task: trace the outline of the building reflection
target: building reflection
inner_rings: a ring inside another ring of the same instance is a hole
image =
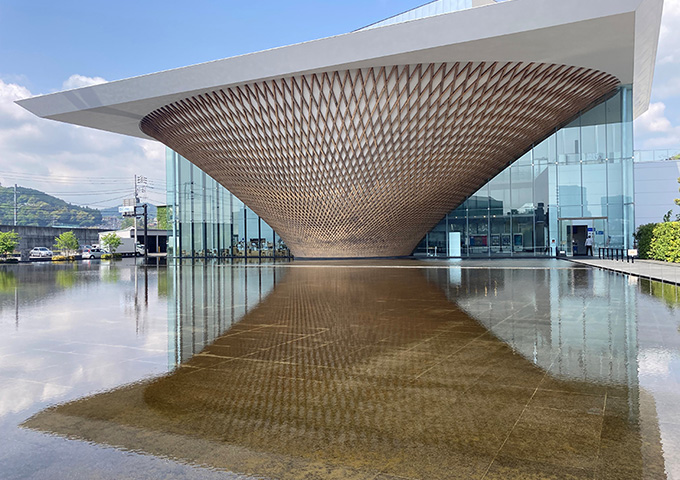
[[[312,262],[287,266],[198,266],[169,268],[175,302],[169,310],[178,367],[170,374],[44,410],[23,424],[29,428],[220,469],[272,478],[372,478],[380,472],[412,478],[527,478],[531,477],[618,478],[666,478],[653,401],[637,384],[633,316],[619,317],[632,299],[606,299],[605,290],[617,286],[577,269],[512,270],[431,268],[428,264],[382,262],[376,269],[346,262],[329,266]]]

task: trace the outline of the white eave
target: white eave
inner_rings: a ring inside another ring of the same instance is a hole
[[[20,100],[20,105],[40,117],[148,139],[139,128],[139,121],[150,112],[167,104],[193,95],[247,83],[307,73],[387,65],[466,61],[514,61],[555,63],[596,69],[616,76],[622,84],[633,84],[635,118],[647,110],[649,104],[663,4],[663,0],[514,0],[505,2],[317,40],[97,85]]]

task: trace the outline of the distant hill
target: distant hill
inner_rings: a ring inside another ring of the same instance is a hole
[[[28,226],[42,226],[63,225],[85,227],[98,226],[102,221],[102,215],[99,210],[91,208],[77,206],[38,190],[22,187],[17,187],[17,203],[18,207],[17,224]],[[14,191],[13,187],[8,188],[0,187],[0,224],[9,225],[13,224],[14,218]]]

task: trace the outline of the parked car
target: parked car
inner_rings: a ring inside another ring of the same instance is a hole
[[[35,258],[53,257],[53,252],[49,249],[45,247],[34,247],[30,252],[29,256]]]
[[[97,248],[93,248],[91,247],[89,248],[84,248],[82,254],[82,258],[85,259],[100,259],[103,253],[104,253],[101,249]]]

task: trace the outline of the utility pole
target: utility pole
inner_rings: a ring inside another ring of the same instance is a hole
[[[14,226],[17,226],[18,206],[17,203],[17,185],[15,182],[14,187]]]
[[[134,223],[134,230],[135,248],[136,250],[137,236],[137,220],[136,207],[139,202],[139,200],[137,190],[137,176],[135,173],[134,178],[134,197],[133,195],[135,208]]]
[[[143,207],[144,207],[144,258],[144,262],[146,266],[148,264],[148,260],[147,235],[148,234],[147,227],[148,223],[147,218],[147,203],[145,203]]]
[[[136,211],[136,207],[140,202],[139,193],[145,193],[147,184],[147,177],[143,176],[137,176],[135,173],[134,178],[134,191],[135,213]],[[134,231],[135,243],[137,240],[137,217],[135,214],[134,219]],[[145,243],[146,241],[146,231],[145,233]],[[146,212],[146,207],[144,211]],[[145,227],[146,230],[146,224]]]

